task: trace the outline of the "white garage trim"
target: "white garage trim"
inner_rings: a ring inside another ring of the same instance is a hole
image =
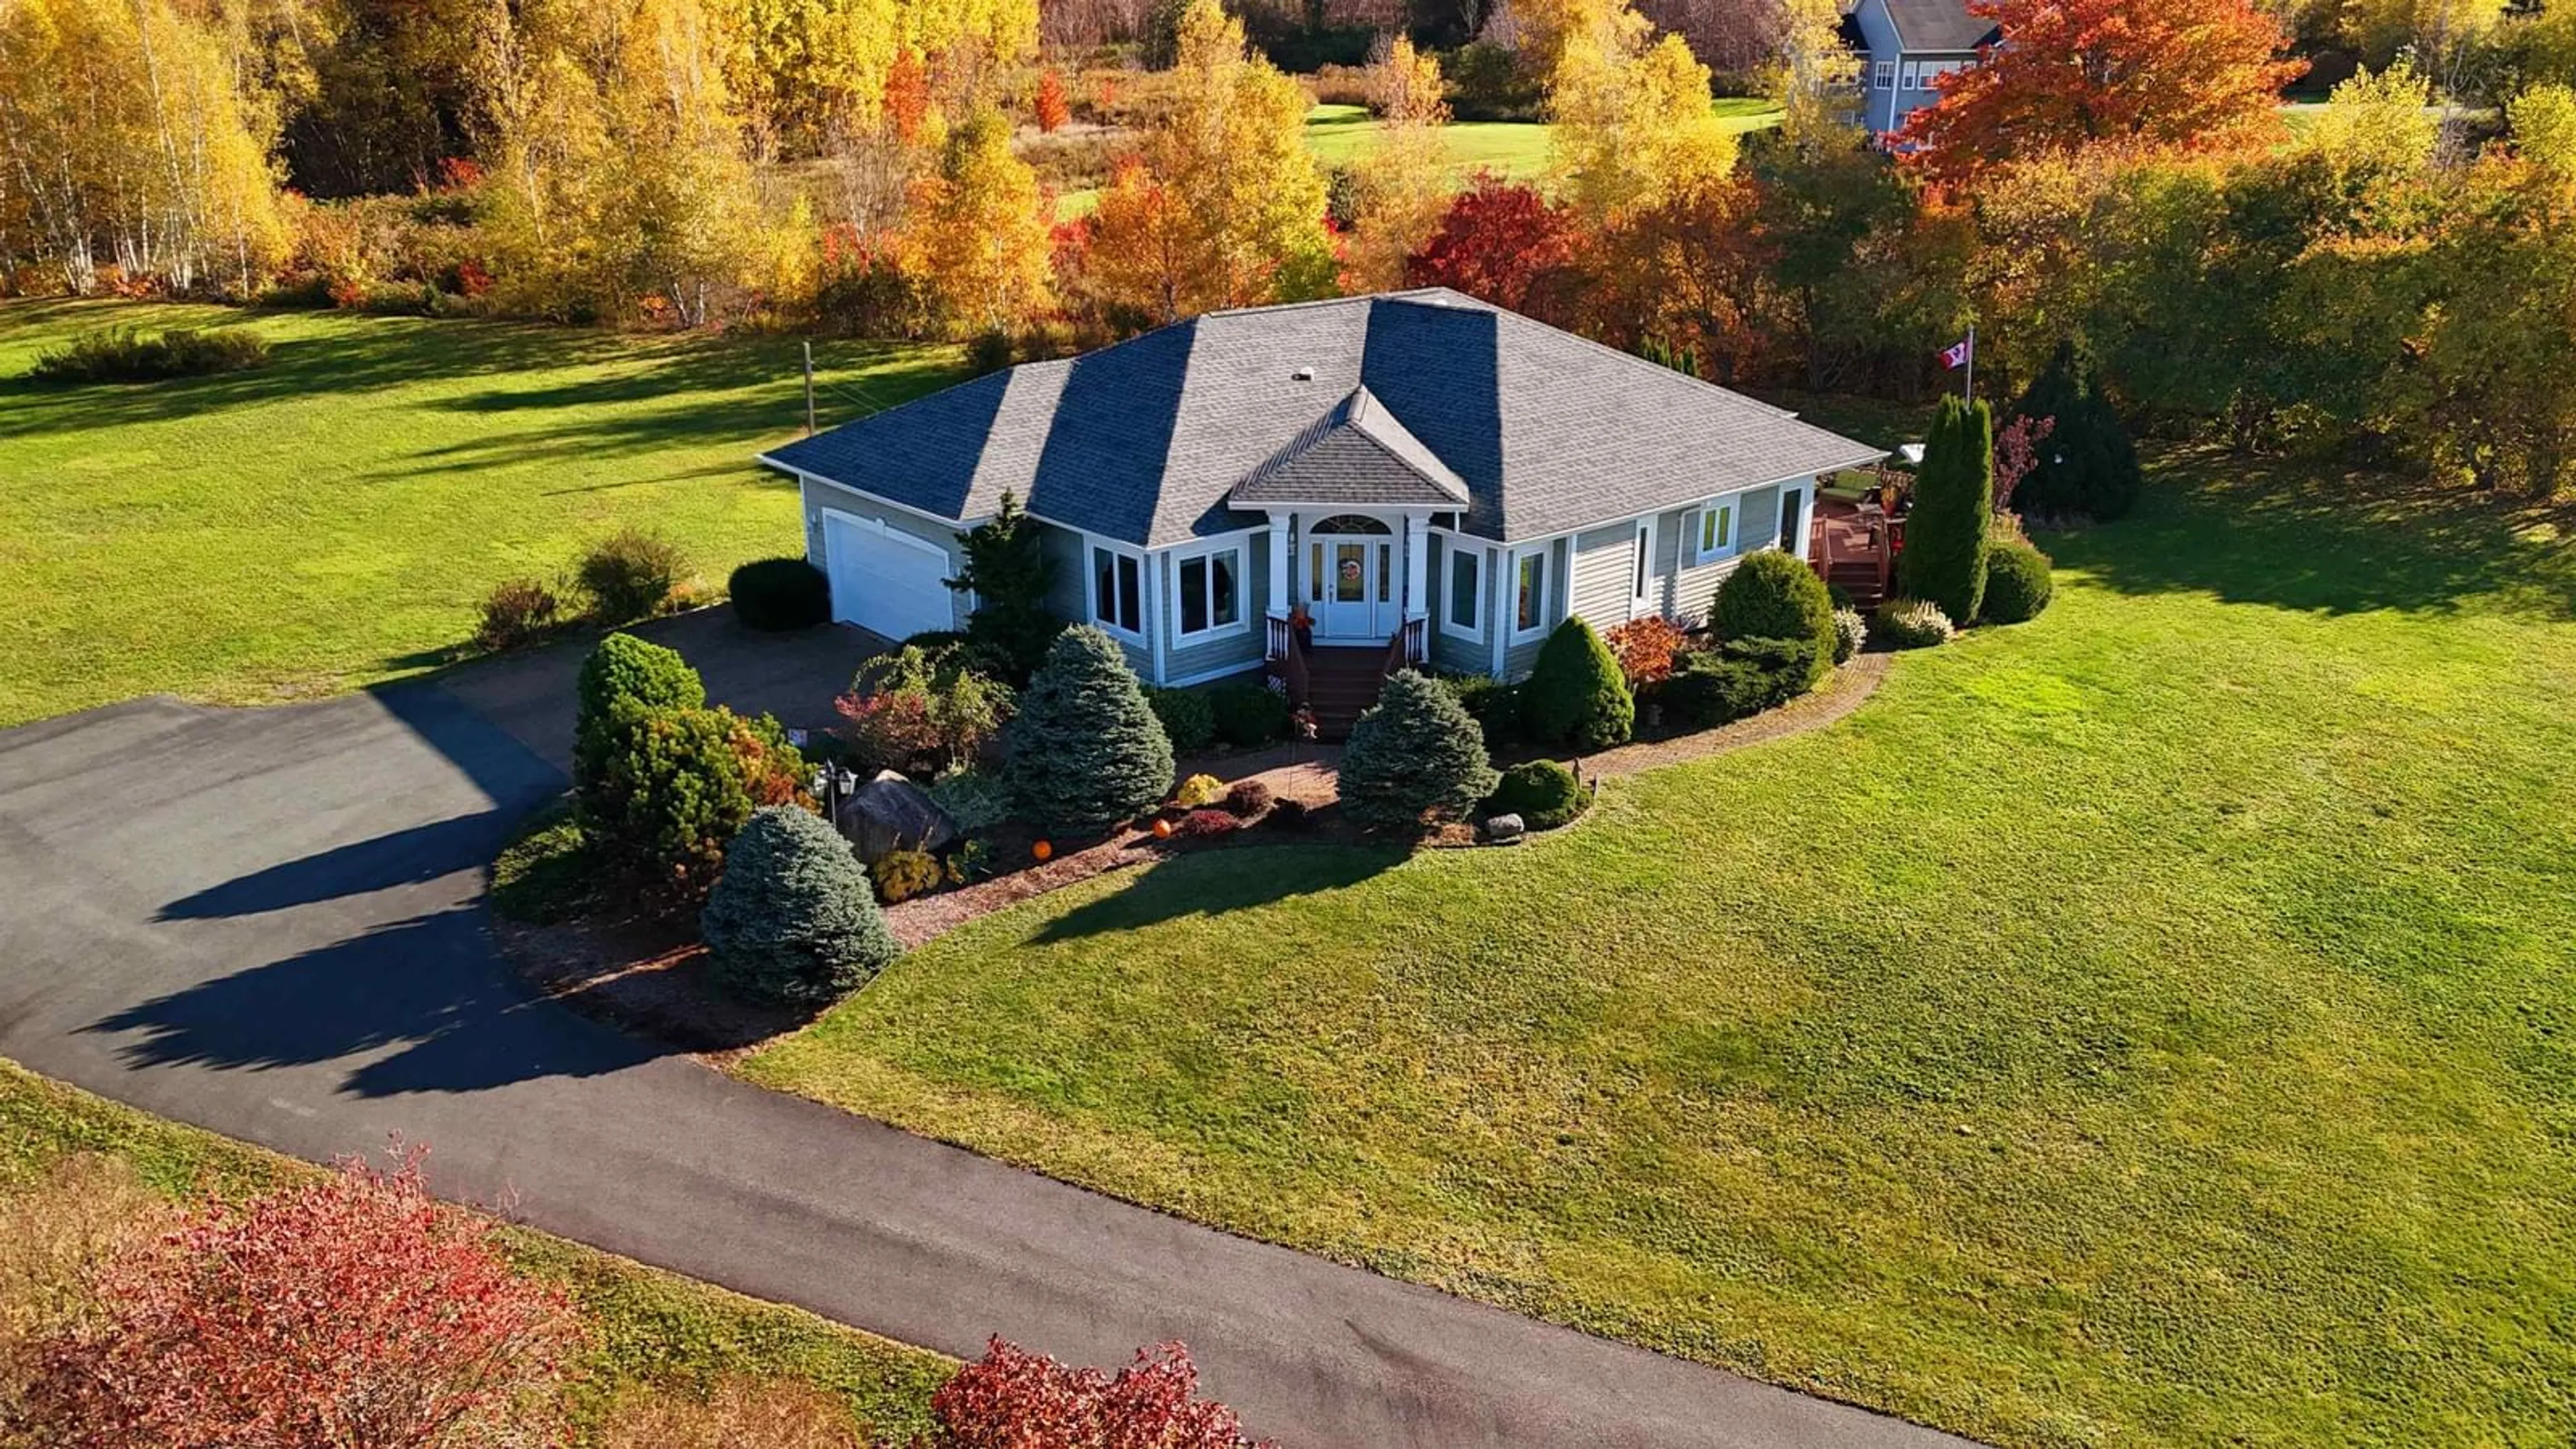
[[[827,507],[820,510],[825,572],[830,582],[834,617],[898,640],[926,630],[946,630],[955,628],[954,596],[945,583],[952,563],[946,549],[875,519]],[[841,558],[834,549],[836,526],[872,544],[891,543],[920,556],[916,563],[929,565],[927,576],[911,568],[889,572],[868,569],[866,558]]]

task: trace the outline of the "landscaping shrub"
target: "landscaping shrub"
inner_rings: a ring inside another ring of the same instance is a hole
[[[478,648],[495,653],[530,643],[547,633],[558,623],[562,607],[556,594],[542,581],[525,578],[503,581],[486,594],[474,640]]]
[[[1488,762],[1480,728],[1450,691],[1417,672],[1405,669],[1388,678],[1377,705],[1364,712],[1349,736],[1340,773],[1340,795],[1346,815],[1361,829],[1416,833],[1433,812],[1462,816],[1491,793],[1499,777]]]
[[[1816,645],[1804,638],[1729,640],[1716,650],[1684,654],[1660,696],[1667,710],[1685,725],[1695,728],[1715,727],[1774,708],[1809,691],[1815,676]]]
[[[1239,748],[1256,748],[1288,738],[1290,727],[1290,707],[1285,697],[1262,684],[1238,681],[1215,686],[1205,696],[1211,709],[1216,737]]]
[[[1613,628],[1603,638],[1633,691],[1669,678],[1675,657],[1688,641],[1685,633],[1679,626],[1659,615],[1650,615]]]
[[[2054,419],[2052,429],[2038,448],[2034,466],[2013,491],[2012,504],[2020,513],[2037,518],[2084,516],[2106,521],[2123,516],[2133,507],[2144,483],[2133,439],[2117,411],[2103,395],[2099,377],[2090,359],[2067,341],[2011,411],[2012,418]]]
[[[1721,639],[1801,639],[1815,642],[1815,672],[1807,683],[1819,682],[1830,665],[1837,636],[1830,593],[1811,567],[1785,552],[1765,549],[1745,557],[1721,583],[1712,606],[1711,623]]]
[[[1904,650],[1935,646],[1945,643],[1952,637],[1954,630],[1951,621],[1939,606],[1928,601],[1898,598],[1885,601],[1876,612],[1871,624],[1872,634],[1897,649]]]
[[[685,558],[676,545],[654,533],[630,526],[592,546],[577,565],[576,577],[590,599],[594,615],[603,622],[614,624],[650,617],[660,612],[685,572]]]
[[[2046,609],[2054,595],[2050,560],[2030,543],[2014,541],[1994,543],[1988,555],[1986,583],[1981,616],[1988,623],[2009,624],[2027,621]]]
[[[1222,808],[1204,808],[1191,811],[1183,817],[1176,828],[1176,834],[1188,838],[1210,838],[1228,834],[1239,828],[1242,822],[1237,816]]]
[[[1174,803],[1182,809],[1193,809],[1217,803],[1224,798],[1227,788],[1225,782],[1212,775],[1196,774],[1183,781],[1174,797]]]
[[[1505,813],[1519,815],[1527,828],[1533,830],[1555,829],[1571,822],[1586,810],[1591,800],[1574,772],[1556,761],[1541,759],[1514,765],[1502,772],[1499,784],[1482,806],[1487,818]]]
[[[43,1444],[150,1445],[492,1444],[553,1442],[564,1426],[552,1421],[556,1388],[580,1351],[584,1330],[564,1291],[514,1273],[496,1227],[434,1201],[420,1176],[421,1149],[410,1149],[391,1173],[346,1160],[337,1174],[294,1184],[241,1204],[217,1200],[191,1211],[169,1232],[137,1237],[98,1272],[93,1307],[26,1348],[27,1375],[8,1416],[41,1428]],[[364,1435],[352,1435],[350,1414],[363,1406]]]
[[[1009,792],[999,777],[990,772],[972,768],[952,770],[937,777],[926,789],[932,801],[948,814],[962,834],[976,835],[990,830],[1008,818],[1010,810]]]
[[[1936,603],[1954,621],[1976,619],[1983,594],[1993,505],[1993,422],[1986,403],[1966,404],[1954,396],[1944,398],[1931,427],[1898,562],[1898,581],[1904,594]]]
[[[1191,690],[1148,686],[1145,690],[1147,700],[1176,754],[1188,755],[1204,751],[1215,737],[1216,721],[1214,710],[1206,696]]]
[[[1273,827],[1288,831],[1302,831],[1312,824],[1312,812],[1306,802],[1293,798],[1280,798],[1273,803],[1266,818]]]
[[[1029,518],[1014,495],[1005,490],[993,518],[957,536],[965,557],[964,567],[948,587],[973,596],[976,606],[967,619],[966,636],[981,660],[1014,687],[1026,684],[1065,625],[1047,603],[1054,567],[1044,553],[1039,525]]]
[[[1868,632],[1868,621],[1856,608],[1840,607],[1835,612],[1836,641],[1833,652],[1833,661],[1838,666],[1848,662],[1866,647]]]
[[[783,632],[816,626],[827,622],[831,612],[829,583],[824,573],[802,557],[778,557],[748,562],[736,568],[729,578],[728,591],[737,617],[750,629],[768,632]]]
[[[131,328],[115,328],[83,335],[62,347],[40,354],[27,375],[35,381],[53,383],[146,382],[251,369],[266,364],[271,350],[266,340],[245,329],[228,327],[203,330],[176,328],[148,337]]]
[[[560,923],[581,914],[591,901],[602,864],[586,830],[567,807],[558,806],[532,818],[493,863],[491,901],[494,911],[505,919],[540,925]]]
[[[699,675],[678,652],[621,632],[605,636],[587,656],[576,681],[577,708],[573,775],[576,792],[586,795],[596,783],[603,760],[616,745],[617,705],[632,704],[645,709],[692,709],[705,705],[705,691]]]
[[[877,893],[887,905],[897,904],[938,888],[943,882],[943,871],[937,859],[926,851],[899,848],[879,858],[868,871]]]
[[[723,869],[700,916],[700,932],[711,953],[717,979],[727,988],[757,1000],[794,1005],[825,1005],[851,992],[900,954],[847,840],[814,813],[796,805],[777,805],[756,812],[729,844]]]
[[[1274,803],[1274,793],[1268,785],[1257,779],[1247,779],[1236,783],[1226,792],[1224,807],[1236,817],[1247,820],[1260,815]]]
[[[1550,634],[1519,694],[1522,722],[1534,739],[1587,751],[1603,749],[1625,742],[1632,736],[1636,704],[1617,660],[1585,619],[1569,617]]]
[[[610,731],[614,741],[595,787],[582,800],[582,821],[599,848],[655,905],[674,912],[701,904],[722,867],[725,848],[758,808],[798,801],[808,772],[772,718],[744,719],[723,708],[648,708],[630,700],[613,706]]]
[[[1485,675],[1465,675],[1441,679],[1442,683],[1481,727],[1489,747],[1498,748],[1523,741],[1527,736],[1522,716],[1520,687]]]
[[[1096,626],[1082,625],[1064,630],[1050,647],[1008,730],[1005,778],[1020,809],[1044,830],[1076,837],[1095,837],[1158,806],[1172,785],[1174,768],[1170,744],[1116,642]]]
[[[984,754],[1010,716],[1014,701],[1008,686],[969,667],[969,650],[955,644],[925,646],[916,640],[861,663],[849,692],[834,703],[843,721],[837,733],[848,746],[855,766],[868,772],[891,769],[905,774],[928,776],[973,763]]]
[[[1185,1348],[1176,1343],[1137,1353],[1135,1364],[1113,1376],[1096,1369],[1070,1367],[1048,1357],[1025,1352],[998,1338],[990,1339],[985,1357],[961,1369],[931,1400],[934,1431],[920,1449],[1022,1449],[1022,1445],[1064,1449],[1255,1449],[1234,1413],[1218,1402],[1197,1398],[1197,1375]]]

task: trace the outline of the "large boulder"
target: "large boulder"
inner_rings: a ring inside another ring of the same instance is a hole
[[[898,848],[938,853],[956,842],[961,835],[955,820],[922,788],[897,771],[881,771],[842,805],[838,824],[862,861],[870,865]]]

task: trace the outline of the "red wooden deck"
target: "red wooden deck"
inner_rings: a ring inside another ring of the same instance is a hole
[[[1809,550],[1811,565],[1830,584],[1840,587],[1860,610],[1868,611],[1884,599],[1893,575],[1884,516],[1877,508],[1820,496],[1815,503]]]

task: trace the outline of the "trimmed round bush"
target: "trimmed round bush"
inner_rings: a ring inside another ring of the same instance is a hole
[[[1522,721],[1534,739],[1587,751],[1605,749],[1625,742],[1632,736],[1636,704],[1617,658],[1583,618],[1570,616],[1550,634],[1519,694]]]
[[[709,947],[718,980],[729,989],[758,1000],[795,1005],[825,1005],[849,993],[896,959],[901,952],[846,841],[812,812],[786,804],[758,811],[736,836],[726,854],[725,866],[700,916],[700,932]]]
[[[1285,697],[1260,684],[1240,681],[1217,686],[1204,695],[1211,711],[1215,737],[1238,748],[1256,748],[1287,738],[1290,727],[1290,707]]]
[[[1020,713],[1004,731],[1008,753],[1004,776],[1020,809],[1045,832],[1079,838],[1098,836],[1159,806],[1173,784],[1174,764],[1170,743],[1117,643],[1097,626],[1077,625],[1059,634],[1020,700]]]
[[[1237,782],[1228,790],[1223,803],[1226,810],[1240,819],[1250,819],[1258,816],[1273,804],[1275,794],[1268,785],[1256,778]]]
[[[1243,824],[1238,817],[1223,808],[1203,808],[1191,811],[1180,820],[1176,833],[1185,838],[1212,838],[1230,834]]]
[[[1145,690],[1147,700],[1176,754],[1192,754],[1205,750],[1216,736],[1217,726],[1214,709],[1205,695],[1190,690],[1148,686]]]
[[[529,577],[500,582],[485,597],[475,638],[477,647],[495,653],[530,643],[551,631],[561,616],[560,599],[544,582]]]
[[[784,632],[816,626],[829,621],[830,595],[827,577],[807,560],[796,557],[780,557],[747,562],[734,570],[727,586],[737,617],[749,628],[766,632]]]
[[[1574,772],[1554,760],[1538,759],[1514,765],[1502,773],[1499,784],[1483,806],[1486,817],[1502,814],[1517,814],[1529,830],[1557,829],[1581,815],[1591,802]]]
[[[1388,678],[1377,704],[1363,714],[1348,738],[1339,777],[1342,808],[1351,821],[1364,830],[1417,833],[1431,814],[1465,815],[1491,793],[1499,778],[1488,762],[1481,730],[1450,691],[1415,670],[1403,670]]]
[[[723,708],[649,708],[629,699],[613,706],[607,736],[611,743],[592,791],[577,797],[581,822],[605,858],[646,901],[669,912],[702,904],[720,873],[729,844],[762,804],[790,800],[806,786],[807,767],[772,718],[745,719]]]
[[[1836,609],[1834,616],[1837,637],[1832,659],[1837,666],[1847,663],[1867,646],[1868,624],[1866,617],[1854,608],[1841,607]]]
[[[608,635],[587,656],[576,680],[577,710],[573,774],[576,791],[587,793],[596,783],[605,758],[616,748],[614,718],[619,704],[632,704],[645,710],[701,708],[705,703],[705,690],[699,675],[678,652],[621,632]]]
[[[1714,600],[1711,621],[1721,639],[1795,639],[1812,641],[1817,649],[1810,684],[1821,680],[1830,667],[1837,641],[1832,599],[1824,583],[1807,564],[1784,552],[1765,549],[1745,557],[1720,585]]]
[[[1901,598],[1890,600],[1880,606],[1871,624],[1872,634],[1897,649],[1904,650],[1936,646],[1947,642],[1954,633],[1952,622],[1936,605],[1927,601]]]
[[[1174,804],[1186,810],[1211,806],[1223,800],[1227,792],[1226,782],[1212,775],[1196,774],[1183,781],[1175,793]]]
[[[2053,581],[2050,560],[2030,543],[2017,541],[1995,544],[1989,552],[1981,618],[1993,624],[2013,624],[2030,620],[2046,609],[2053,598]]]
[[[603,622],[620,623],[652,616],[660,612],[685,573],[685,560],[678,547],[657,534],[629,527],[592,546],[578,564],[575,576],[592,601],[594,615]]]

